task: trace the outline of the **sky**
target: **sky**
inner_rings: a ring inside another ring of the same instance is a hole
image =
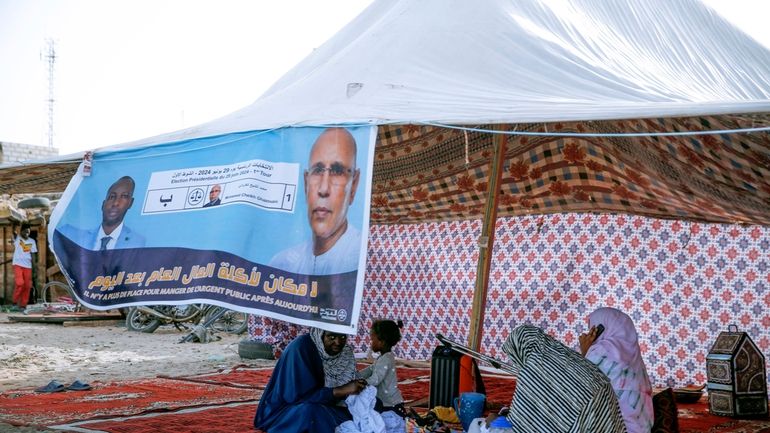
[[[373,0],[131,0],[0,0],[0,141],[48,146],[48,83],[47,39],[55,42],[53,143],[62,155],[136,140],[196,125],[220,117],[252,103],[282,75],[366,8]],[[770,0],[702,0],[727,19],[770,49],[770,28],[765,21],[770,14]]]

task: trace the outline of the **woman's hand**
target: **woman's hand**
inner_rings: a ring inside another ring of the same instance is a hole
[[[507,416],[509,409],[508,407],[502,407],[498,413],[491,412],[485,419],[486,425],[488,428],[494,420],[502,416],[503,417]]]
[[[340,400],[346,398],[347,396],[360,393],[367,386],[367,382],[362,379],[356,379],[351,381],[346,384],[333,388],[333,393],[334,397]]]
[[[501,415],[492,412],[486,417],[485,421],[487,429],[488,428],[494,420],[501,416]]]
[[[589,332],[579,335],[579,342],[582,356],[585,356],[590,347],[595,341],[597,338],[597,328],[592,326]]]

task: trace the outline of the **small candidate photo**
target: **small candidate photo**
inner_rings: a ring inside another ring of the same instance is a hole
[[[358,268],[361,240],[361,232],[348,222],[347,213],[356,196],[361,171],[356,166],[357,146],[353,135],[344,128],[327,128],[316,140],[311,149],[307,168],[304,172],[304,190],[307,206],[307,217],[312,235],[307,241],[279,252],[272,259],[268,265],[290,272],[311,275],[328,275],[353,271]]]
[[[123,176],[112,184],[108,190],[101,206],[102,222],[97,227],[86,229],[73,227],[69,224],[57,229],[66,237],[83,247],[92,250],[106,250],[143,247],[145,243],[145,238],[133,230],[124,223],[124,218],[127,212],[132,206],[134,202],[135,181],[129,176]]]
[[[209,201],[202,206],[203,208],[215,206],[221,204],[221,200],[220,196],[222,191],[221,185],[215,184],[210,188],[209,193]]]

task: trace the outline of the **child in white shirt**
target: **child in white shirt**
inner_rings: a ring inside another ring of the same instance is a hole
[[[392,347],[400,341],[401,337],[400,329],[404,324],[400,321],[396,322],[391,320],[380,320],[373,322],[370,333],[371,343],[371,351],[381,353],[373,364],[359,372],[359,377],[365,379],[368,385],[376,386],[377,392],[377,398],[382,401],[383,407],[382,412],[393,410],[404,418],[405,412],[403,404],[404,400],[397,386],[398,381],[395,368],[395,357],[391,351]]]

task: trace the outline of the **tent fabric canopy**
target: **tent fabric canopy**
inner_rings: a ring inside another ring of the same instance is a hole
[[[565,212],[629,212],[659,217],[764,224],[770,223],[770,139],[767,132],[732,134],[653,137],[598,137],[598,133],[643,133],[727,130],[770,126],[770,52],[696,0],[622,0],[610,2],[599,0],[481,0],[473,3],[460,0],[379,0],[284,76],[251,105],[222,118],[194,127],[113,147],[151,145],[245,131],[292,126],[363,124],[381,125],[376,147],[372,201],[372,224],[405,223],[479,217],[483,209],[492,148],[492,134],[444,128],[439,125],[461,125],[490,129],[499,124],[507,132],[543,132],[537,136],[508,136],[498,215]],[[52,161],[0,168],[0,193],[61,191],[75,168],[79,155]],[[549,135],[555,131],[587,135],[561,138]]]
[[[674,137],[627,137],[601,138],[589,137],[509,136],[498,202],[498,217],[567,212],[621,212],[657,217],[730,223],[770,224],[770,133]],[[374,224],[401,223],[477,218],[483,215],[493,150],[491,134],[472,132],[463,131],[421,126],[390,128],[388,138],[381,131],[375,155],[371,219]],[[731,129],[770,124],[768,116],[733,115],[689,118],[554,123],[550,124],[506,125],[507,130],[575,132],[666,131],[705,129]]]

